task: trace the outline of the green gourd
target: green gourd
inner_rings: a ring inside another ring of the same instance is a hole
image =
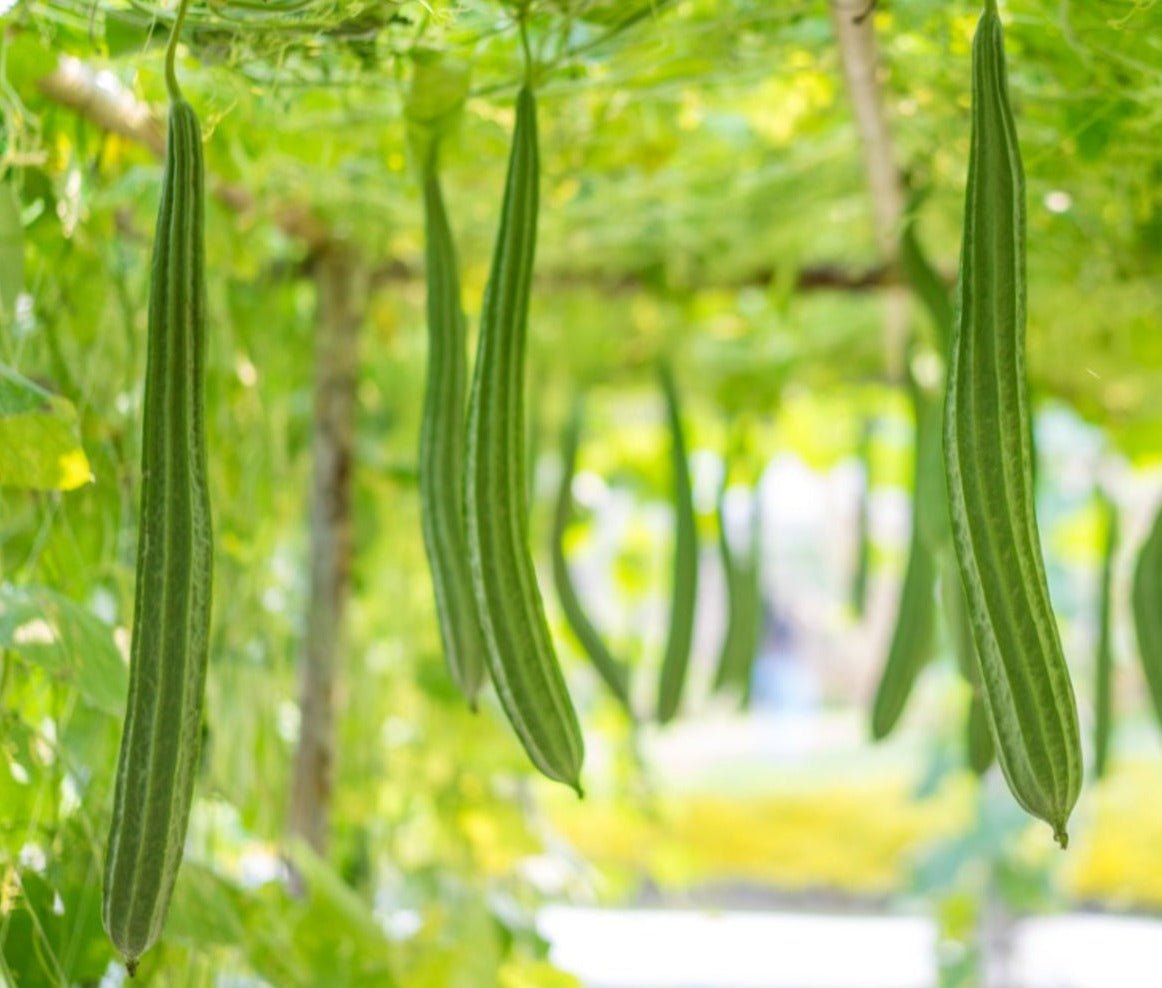
[[[1134,569],[1132,589],[1132,607],[1139,657],[1156,717],[1162,724],[1162,508],[1160,508],[1147,537],[1138,552]]]
[[[485,644],[472,581],[463,513],[462,493],[465,435],[465,399],[468,380],[465,319],[463,314],[456,251],[444,203],[437,166],[438,142],[432,142],[423,170],[426,253],[428,348],[427,378],[422,416],[419,463],[419,485],[423,536],[431,574],[444,653],[453,679],[473,709],[483,680]]]
[[[943,501],[934,519],[933,546],[940,560],[940,578],[942,607],[955,659],[962,676],[972,691],[965,726],[965,751],[967,764],[976,775],[983,776],[995,760],[995,747],[981,691],[980,674],[959,571],[951,544],[951,523],[948,510],[946,485],[942,475],[938,478],[939,494]],[[942,279],[927,257],[916,231],[916,214],[923,197],[917,195],[910,206],[901,238],[900,255],[905,278],[928,315],[935,330],[937,346],[944,358],[948,358],[954,333],[955,315],[950,295]]]
[[[519,94],[499,230],[484,297],[477,352],[468,407],[465,490],[466,534],[474,589],[486,646],[485,661],[505,712],[533,764],[548,777],[571,786],[580,794],[580,775],[584,752],[579,723],[555,654],[527,538],[528,527],[525,458],[524,376],[527,327],[537,229],[539,170],[535,96],[526,83]]]
[[[760,568],[761,536],[758,493],[754,493],[754,503],[746,555],[737,555],[731,545],[726,525],[724,508],[728,473],[727,469],[716,505],[719,552],[726,582],[727,596],[727,625],[719,654],[713,686],[716,692],[729,688],[737,690],[743,708],[749,705],[753,670],[759,646],[762,614],[761,575]]]
[[[669,723],[679,711],[686,682],[692,645],[698,578],[697,531],[692,488],[679,394],[673,372],[668,362],[662,359],[657,365],[671,437],[671,455],[674,481],[675,543],[670,620],[667,638],[659,679],[657,709],[657,721],[663,725]]]
[[[976,775],[983,775],[995,760],[995,748],[981,692],[980,674],[959,571],[951,544],[951,524],[947,503],[947,492],[941,468],[937,483],[942,504],[934,516],[933,547],[939,557],[942,608],[957,665],[971,692],[965,730],[966,762]],[[922,197],[916,196],[909,211],[901,238],[900,255],[905,278],[928,315],[935,330],[937,346],[944,357],[948,358],[954,332],[955,316],[951,299],[942,279],[927,257],[916,231],[916,212]]]
[[[914,200],[907,215],[900,240],[900,260],[905,279],[915,295],[929,315],[936,333],[936,342],[940,353],[946,357],[950,350],[955,321],[955,314],[950,294],[943,280],[929,260],[918,237],[916,229],[916,215],[921,199],[918,195]]]
[[[726,594],[726,625],[717,663],[713,686],[714,693],[736,684],[737,679],[741,613],[742,605],[739,583],[740,568],[730,541],[725,515],[725,497],[729,474],[728,468],[724,473],[715,508],[718,550],[724,578]]]
[[[153,253],[148,322],[148,352],[143,415],[142,484],[129,690],[115,785],[114,809],[106,856],[102,915],[105,927],[133,975],[139,957],[155,943],[162,930],[181,859],[198,766],[211,605],[212,541],[203,412],[205,363],[204,186],[201,139],[196,114],[180,95],[173,69],[173,49],[185,10],[183,3],[166,58],[171,100],[164,172]]]
[[[1081,790],[1082,762],[1076,703],[1050,600],[1035,516],[1030,442],[1031,422],[1025,367],[1026,231],[1024,178],[1007,86],[1001,24],[994,0],[988,1],[973,41],[972,133],[960,272],[959,305],[948,376],[944,444],[953,537],[981,669],[983,695],[995,737],[999,762],[1013,795],[1027,811],[1049,823],[1060,846],[1067,846],[1067,820]]]
[[[1098,489],[1098,500],[1104,520],[1104,540],[1100,581],[1098,625],[1098,638],[1095,663],[1094,774],[1097,779],[1103,778],[1107,766],[1112,730],[1112,686],[1114,658],[1112,639],[1112,590],[1114,562],[1120,535],[1117,507],[1104,490]]]
[[[752,524],[748,559],[740,568],[739,584],[742,589],[743,606],[740,621],[743,631],[739,646],[739,672],[736,679],[740,689],[740,707],[747,711],[751,705],[754,682],[754,671],[761,647],[764,618],[762,583],[762,520],[761,505],[756,501],[751,518]]]
[[[936,611],[935,600],[937,565],[932,539],[944,507],[939,458],[940,453],[939,407],[917,382],[909,378],[915,423],[915,453],[912,533],[899,604],[888,653],[873,700],[870,735],[877,741],[889,736],[899,721],[919,674],[932,658],[935,648]]]
[[[856,555],[850,590],[850,604],[853,615],[857,620],[865,616],[870,568],[871,537],[870,532],[870,505],[872,484],[871,463],[872,441],[874,437],[874,423],[868,419],[861,428],[857,455],[861,470],[861,486],[858,505],[856,529]]]
[[[985,775],[996,759],[996,751],[985,703],[981,694],[975,690],[971,695],[966,727],[966,760],[973,773],[979,777]]]
[[[564,541],[571,513],[573,480],[575,476],[583,413],[583,398],[577,394],[562,436],[562,474],[556,503],[552,533],[552,563],[554,580],[563,613],[576,638],[601,679],[631,718],[635,717],[629,690],[628,668],[609,651],[585,610],[571,576],[565,554]]]
[[[984,704],[979,668],[959,570],[952,548],[948,546],[941,556],[941,597],[952,649],[960,674],[971,690],[965,732],[967,765],[979,776],[983,775],[995,760],[995,747]]]

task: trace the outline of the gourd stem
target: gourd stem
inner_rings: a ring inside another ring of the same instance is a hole
[[[165,57],[165,70],[167,90],[171,101],[181,100],[182,96],[176,74],[175,64],[176,50],[188,8],[189,0],[181,0],[168,42]]]
[[[985,0],[985,12],[999,15],[998,5],[997,0]]]
[[[428,146],[425,151],[421,165],[421,177],[426,181],[429,177],[438,175],[439,171],[439,137],[433,136],[430,141]]]
[[[533,88],[534,76],[534,61],[527,29],[527,21],[523,11],[519,22],[520,34],[520,38],[525,60],[525,71],[524,84],[530,88]]]

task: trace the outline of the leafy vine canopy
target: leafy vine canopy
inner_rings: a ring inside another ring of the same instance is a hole
[[[331,0],[195,0],[189,10],[180,62],[184,90],[204,121],[208,172],[220,190],[209,236],[218,277],[243,278],[303,259],[311,245],[288,232],[287,215],[309,216],[313,228],[356,244],[391,290],[416,296],[422,267],[421,219],[414,156],[417,145],[438,137],[471,310],[483,282],[498,211],[515,90],[527,71],[520,24],[524,23],[542,108],[543,198],[536,308],[543,359],[618,364],[664,347],[700,367],[695,386],[768,408],[789,383],[842,388],[892,375],[883,333],[888,261],[878,251],[861,153],[827,5],[821,0],[585,0],[374,2]],[[1029,181],[1030,365],[1034,388],[1105,424],[1123,450],[1146,455],[1162,415],[1162,144],[1161,3],[1150,1],[1013,0],[1005,5],[1011,84]],[[156,148],[95,126],[46,95],[42,82],[70,58],[139,108],[164,105],[163,47],[177,4],[95,0],[9,0],[3,15],[4,162],[19,188],[22,208],[38,210],[31,236],[72,238],[148,231],[156,180]],[[882,92],[898,164],[913,186],[927,191],[919,221],[922,239],[949,282],[955,273],[969,129],[969,46],[978,4],[888,0],[875,8]]]

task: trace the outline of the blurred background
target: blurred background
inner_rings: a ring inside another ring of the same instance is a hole
[[[1135,558],[1162,503],[1162,154],[1159,150],[1162,4],[1003,3],[1011,86],[1029,182],[1029,378],[1035,408],[1036,498],[1051,592],[1079,704],[1087,773],[1064,853],[967,742],[974,687],[960,670],[939,576],[905,602],[917,491],[933,481],[916,446],[924,392],[939,408],[945,327],[900,268],[900,236],[910,229],[947,304],[955,282],[969,136],[969,50],[979,5],[900,0],[861,5],[743,0],[367,3],[355,0],[193,2],[178,67],[206,137],[209,457],[216,537],[215,601],[202,762],[187,851],[165,935],[136,975],[141,985],[571,988],[1081,988],[1149,984],[1162,904],[1162,748],[1130,611]],[[163,143],[162,51],[175,6],[131,0],[7,0],[0,26],[0,980],[8,986],[128,984],[100,923],[101,874],[124,697],[133,583],[149,263]],[[532,546],[554,640],[585,734],[584,800],[534,774],[490,690],[472,714],[445,668],[420,528],[416,460],[426,358],[422,212],[407,123],[420,105],[449,109],[443,175],[473,340],[500,203],[522,55],[516,18],[522,11],[540,64],[541,219],[525,392]],[[651,722],[673,591],[675,440],[654,366],[673,368],[692,485],[699,561],[691,663],[679,715],[663,728]],[[912,691],[888,737],[873,744],[872,707],[895,633],[929,621]],[[590,622],[629,673],[631,717],[598,677],[560,601],[554,545]],[[1112,721],[1104,776],[1093,767],[1101,657],[1109,656]],[[571,477],[564,438],[576,406],[581,436]],[[312,773],[306,747],[320,736],[323,771]]]

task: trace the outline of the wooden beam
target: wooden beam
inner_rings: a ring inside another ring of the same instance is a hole
[[[885,262],[869,268],[851,269],[837,265],[825,264],[800,269],[795,276],[792,288],[796,292],[828,291],[862,293],[903,287],[899,269]],[[546,268],[542,266],[535,276],[537,290],[545,293],[591,291],[610,297],[623,296],[658,289],[652,281],[634,273],[617,275],[579,270]],[[747,272],[735,279],[680,285],[676,289],[738,290],[746,288],[766,288],[780,280],[780,273],[771,267]],[[371,286],[376,289],[391,285],[419,283],[423,277],[422,269],[401,260],[395,259],[375,269],[371,277]],[[942,276],[950,287],[956,282],[953,274],[946,273]]]

